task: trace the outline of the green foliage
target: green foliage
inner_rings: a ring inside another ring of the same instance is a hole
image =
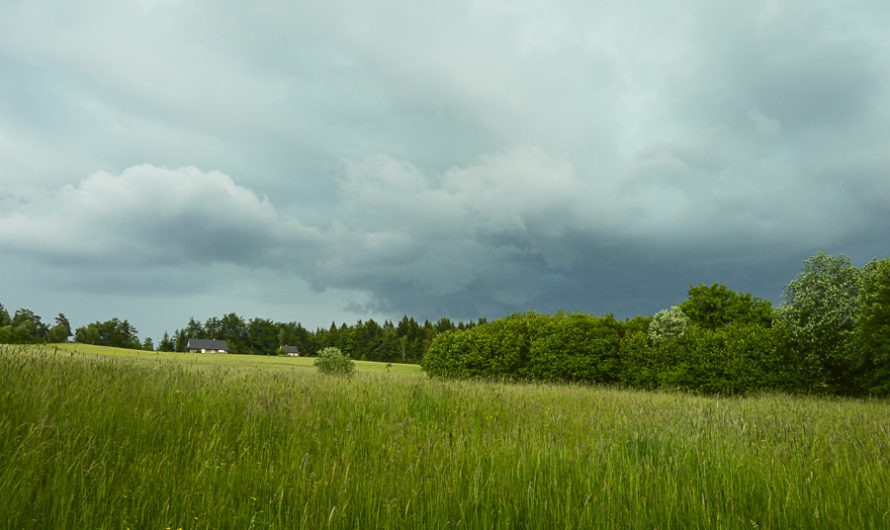
[[[196,335],[192,338],[216,338],[222,340],[226,340],[233,353],[247,353],[256,352],[256,348],[250,343],[247,329],[247,325],[244,319],[235,313],[229,313],[220,318],[218,329],[213,329],[212,320],[208,320],[208,325],[204,336]]]
[[[0,327],[10,326],[12,321],[9,313],[3,305],[4,304],[0,303]]]
[[[655,358],[658,386],[680,389],[709,394],[742,394],[762,390],[774,390],[782,386],[781,339],[779,332],[759,325],[750,324],[745,326],[726,326],[715,329],[692,327],[683,336],[671,341],[665,341],[653,348],[652,354]]]
[[[138,337],[136,328],[131,325],[127,320],[120,320],[117,318],[113,318],[104,322],[95,322],[77,329],[75,333],[75,340],[80,343],[113,347],[136,349],[141,349],[141,344]]]
[[[859,291],[857,301],[857,325],[854,333],[852,361],[859,381],[859,388],[866,393],[881,395],[890,395],[890,259],[872,260],[861,270]]]
[[[169,333],[165,330],[161,340],[158,344],[157,350],[163,352],[171,352],[176,351],[176,346],[174,340],[170,337]]]
[[[60,313],[55,320],[55,325],[49,329],[48,336],[48,342],[58,343],[67,342],[68,338],[72,336],[72,333],[69,321],[64,314]]]
[[[652,343],[656,345],[668,339],[679,337],[683,336],[689,325],[689,319],[679,306],[672,306],[671,308],[659,311],[653,317],[648,329],[649,338]]]
[[[619,356],[621,338],[625,331],[625,324],[617,321],[610,315],[599,318],[591,315],[560,313],[553,316],[529,312],[481,324],[467,330],[446,332],[438,335],[431,345],[423,363],[424,370],[432,376],[456,378],[485,378],[551,381],[616,383],[620,380],[621,364]]]
[[[431,376],[447,378],[464,379],[477,375],[482,376],[481,362],[474,362],[478,356],[478,349],[475,344],[471,333],[462,331],[447,331],[438,335],[430,346],[422,362],[423,369]]]
[[[619,355],[621,324],[610,315],[601,318],[577,313],[575,314],[558,314],[552,318],[548,319],[531,345],[528,364],[519,372],[525,377],[534,380],[609,383],[618,382],[620,372]]]
[[[623,326],[625,333],[642,332],[647,333],[653,317],[647,316],[641,316],[639,315],[624,321]]]
[[[780,310],[780,318],[773,324],[770,302],[733,292],[718,284],[690,288],[689,309],[696,316],[693,322],[678,305],[658,313],[651,319],[637,318],[620,323],[608,315],[604,317],[562,313],[550,316],[531,312],[439,334],[430,347],[422,367],[431,376],[450,378],[481,378],[616,384],[643,389],[669,388],[708,394],[736,395],[761,391],[870,393],[877,395],[889,395],[890,357],[887,345],[890,341],[890,260],[874,261],[860,272],[841,261],[818,256],[809,261],[805,273],[789,286],[787,301]],[[823,310],[848,315],[839,334],[827,328],[826,322],[840,322],[812,313]],[[835,285],[839,282],[844,289],[817,289],[835,304],[827,304],[812,292],[822,284]],[[857,278],[856,297],[850,301],[847,279]],[[838,348],[842,355],[828,356],[831,347]],[[825,374],[845,374],[830,380]],[[816,337],[805,336],[804,330]]]
[[[477,343],[480,347],[479,352],[482,371],[479,375],[497,378],[514,378],[522,374],[522,369],[527,365],[534,342],[546,332],[547,324],[552,318],[539,313],[530,312],[522,314],[515,314],[503,319],[499,319],[473,329],[469,332],[477,336]]]
[[[326,347],[318,352],[314,364],[318,369],[322,373],[330,375],[342,375],[347,376],[353,374],[355,367],[355,362],[343,353],[340,349],[333,347]]]
[[[652,319],[648,332],[636,321],[619,322],[610,315],[599,317],[581,314],[560,313],[551,316],[534,313],[519,314],[478,326],[466,331],[454,331],[440,334],[433,343],[424,361],[423,369],[432,376],[451,378],[485,378],[620,384],[637,388],[672,388],[702,393],[739,394],[782,388],[789,380],[782,351],[783,336],[780,330],[753,324],[725,326],[714,329],[688,326],[682,311],[676,305],[673,310],[664,312]],[[651,340],[654,329],[657,340]]]
[[[451,330],[438,334],[431,344],[423,362],[424,369],[432,376],[463,378],[479,377],[492,378],[516,378],[533,376],[528,370],[528,364],[533,344],[538,337],[545,333],[552,317],[532,312],[522,314],[515,314],[506,318],[484,323],[465,330]]]
[[[738,293],[721,284],[716,283],[709,286],[702,284],[698,286],[690,286],[688,293],[688,299],[679,306],[690,322],[706,329],[715,329],[729,325],[739,325],[754,324],[768,327],[772,324],[773,316],[772,306],[770,302],[757,297],[753,297],[750,293]]]
[[[860,283],[860,271],[844,256],[834,256],[818,253],[804,262],[804,267],[800,274],[788,284],[783,293],[784,302],[777,310],[777,320],[787,329],[788,345],[797,357],[796,363],[805,368],[801,376],[806,379],[802,383],[817,391],[851,391],[852,375],[850,371],[850,341],[856,324],[857,308],[857,299]]]
[[[619,345],[620,372],[619,379],[622,385],[632,388],[652,390],[659,386],[660,364],[659,360],[653,353],[653,349],[650,343],[648,331],[636,329],[629,329],[621,339]]]
[[[248,340],[253,347],[255,352],[261,354],[274,355],[282,344],[278,343],[278,326],[272,321],[268,319],[254,318],[249,321],[247,327],[247,332]]]
[[[47,342],[49,329],[42,321],[40,316],[25,308],[21,308],[16,311],[11,322],[11,342],[20,344],[33,343]]]
[[[245,319],[231,312],[220,318],[212,316],[202,323],[191,317],[185,327],[175,330],[168,340],[162,340],[158,347],[163,351],[185,351],[188,338],[197,338],[226,340],[232,353],[262,355],[276,354],[284,345],[295,346],[302,351],[316,351],[326,347],[336,347],[356,359],[383,362],[420,363],[435,335],[450,330],[472,328],[476,323],[455,323],[445,317],[434,323],[427,321],[420,323],[406,316],[397,325],[388,320],[380,324],[372,319],[357,322],[353,325],[331,323],[329,328],[319,328],[311,332],[296,322],[276,322],[262,318]]]
[[[0,344],[5,344],[14,343],[13,336],[13,332],[12,319],[9,313],[4,306],[0,303]]]

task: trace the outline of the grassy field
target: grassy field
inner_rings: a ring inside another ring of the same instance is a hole
[[[220,354],[197,354],[173,352],[158,352],[106,347],[73,343],[50,345],[41,349],[55,352],[74,353],[88,356],[113,357],[143,364],[169,362],[194,366],[258,368],[300,368],[313,369],[313,357],[296,357]],[[394,363],[390,364],[355,360],[357,370],[367,372],[421,373],[420,365]]]
[[[728,399],[571,386],[523,385],[428,380],[424,375],[367,363],[352,379],[319,376],[304,359],[98,351],[0,347],[0,527],[7,528],[621,528],[890,528],[890,407],[888,402],[774,396]]]

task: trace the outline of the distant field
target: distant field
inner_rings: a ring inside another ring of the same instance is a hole
[[[250,355],[167,352],[158,352],[124,349],[73,343],[60,343],[40,347],[40,349],[82,354],[106,356],[140,362],[172,362],[198,366],[216,366],[274,368],[306,368],[314,370],[313,364],[314,358],[307,357],[266,356]],[[385,371],[397,373],[420,373],[421,369],[419,365],[393,363],[391,364],[356,360],[356,367],[358,371],[373,372]]]
[[[765,396],[740,399],[711,398],[588,387],[440,381],[367,363],[353,378],[325,377],[308,368],[312,359],[270,358],[99,350],[69,345],[43,348],[0,347],[0,528],[472,528],[776,528],[889,528],[890,517],[890,402]]]

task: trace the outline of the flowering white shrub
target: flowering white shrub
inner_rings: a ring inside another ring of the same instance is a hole
[[[648,330],[649,339],[653,344],[657,344],[668,338],[681,336],[685,333],[689,323],[689,319],[685,314],[680,307],[675,305],[668,309],[662,310],[656,313],[650,323]]]

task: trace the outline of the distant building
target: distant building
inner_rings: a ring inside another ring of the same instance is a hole
[[[187,347],[187,351],[191,353],[230,353],[230,350],[225,340],[207,339],[197,339],[193,338],[188,340]]]
[[[282,347],[282,351],[288,356],[293,357],[297,357],[301,356],[301,352],[299,350],[296,346],[290,346],[286,345]]]

